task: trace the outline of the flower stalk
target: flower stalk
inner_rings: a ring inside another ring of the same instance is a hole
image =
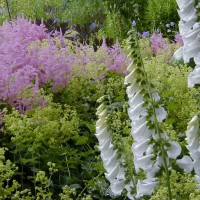
[[[110,188],[114,195],[114,196],[118,196],[122,194],[123,190],[126,189],[128,193],[127,192],[127,196],[131,199],[135,199],[134,198],[131,193],[134,186],[134,177],[132,176],[130,181],[127,184],[126,171],[131,169],[122,166],[124,166],[128,163],[126,159],[123,159],[124,156],[119,156],[118,150],[115,147],[113,140],[112,132],[109,128],[107,121],[108,110],[107,107],[106,103],[104,101],[104,96],[98,100],[98,102],[102,104],[97,108],[97,113],[96,113],[99,119],[96,124],[96,134],[95,134],[99,142],[99,149],[101,152],[101,156],[105,170],[106,170],[105,177],[109,180],[110,184]]]
[[[132,52],[128,55],[133,61],[128,67],[129,74],[125,78],[125,84],[130,84],[127,88],[127,94],[129,98],[129,103],[130,107],[128,112],[129,116],[132,121],[132,135],[135,140],[133,144],[132,149],[134,156],[134,162],[137,173],[142,169],[146,174],[147,179],[143,180],[138,180],[137,189],[137,199],[145,195],[151,195],[154,189],[158,182],[155,176],[157,172],[159,172],[161,166],[163,166],[167,177],[166,184],[168,188],[168,192],[169,200],[172,200],[172,196],[170,183],[169,162],[169,158],[175,159],[181,152],[181,148],[179,144],[175,142],[170,141],[167,135],[163,133],[163,132],[159,124],[166,118],[167,114],[163,107],[159,105],[160,98],[153,85],[148,79],[140,52],[140,48],[139,46],[136,25],[134,25],[132,30],[129,33],[128,47]],[[175,154],[172,153],[175,149],[178,150]]]

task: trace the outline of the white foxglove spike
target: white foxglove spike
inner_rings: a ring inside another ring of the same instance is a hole
[[[197,181],[199,182],[200,172],[200,142],[199,129],[199,125],[200,127],[198,116],[194,116],[190,122],[189,121],[186,133],[186,137],[187,136],[186,140],[188,144],[187,146],[186,144],[186,148],[189,150],[191,158],[193,159],[193,165],[192,165],[196,174]],[[200,185],[199,183],[197,186],[198,188]]]
[[[188,79],[188,87],[193,88],[196,84],[200,84],[200,64],[198,60],[199,60],[200,46],[200,23],[196,22],[197,18],[197,15],[196,10],[194,4],[194,0],[177,0],[177,4],[178,4],[180,10],[178,12],[180,16],[181,20],[179,24],[179,27],[180,33],[182,37],[184,45],[183,48],[183,58],[185,63],[189,63],[190,59],[193,58],[196,65],[194,71],[189,74]]]
[[[97,114],[99,118],[99,119],[96,123],[96,134],[95,134],[99,142],[99,149],[101,152],[101,156],[105,170],[106,170],[105,177],[109,180],[110,184],[110,188],[114,195],[116,196],[121,194],[126,185],[125,182],[126,182],[125,173],[126,169],[125,169],[121,167],[121,163],[124,161],[118,160],[118,154],[117,150],[114,150],[114,146],[112,143],[112,133],[109,129],[107,123],[106,124],[107,109],[104,103],[102,103],[97,109],[96,115]],[[129,195],[131,191],[128,191]]]

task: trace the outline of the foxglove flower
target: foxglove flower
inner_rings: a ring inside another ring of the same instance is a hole
[[[190,153],[190,157],[186,155],[181,159],[177,160],[177,164],[187,172],[191,172],[194,169],[196,176],[195,176],[197,180],[200,184],[200,137],[198,133],[199,133],[199,120],[197,116],[194,116],[190,122],[189,122],[186,133],[186,140],[188,144],[186,147],[189,151]],[[198,188],[200,185],[199,183],[197,186]]]
[[[180,33],[182,37],[184,45],[183,48],[183,58],[185,63],[189,63],[190,59],[193,58],[196,65],[194,71],[190,73],[189,77],[188,78],[188,87],[194,87],[195,84],[199,84],[200,82],[200,64],[199,60],[200,50],[200,26],[199,22],[196,22],[197,18],[197,15],[196,10],[194,5],[195,1],[193,0],[177,0],[177,3],[179,7],[179,11],[178,12],[180,16],[181,19],[179,23],[179,27]]]
[[[105,170],[106,170],[105,177],[109,180],[110,184],[110,188],[114,195],[117,196],[121,194],[124,188],[126,188],[128,192],[129,199],[133,199],[133,198],[130,192],[131,190],[130,184],[126,185],[125,182],[126,181],[125,174],[126,169],[121,167],[122,162],[124,161],[122,159],[118,159],[118,154],[117,150],[114,150],[114,146],[112,143],[112,134],[108,127],[107,122],[106,124],[107,109],[104,103],[102,103],[98,108],[96,113],[99,118],[99,119],[96,124],[96,134],[95,134],[99,142],[99,149],[101,153],[101,156]]]
[[[138,181],[137,188],[137,193],[136,198],[139,198],[145,195],[149,195],[149,196],[153,193],[154,189],[154,188],[157,184],[156,180],[152,178],[153,179],[148,179],[140,181],[140,180]]]
[[[181,152],[181,146],[176,142],[171,142],[167,135],[163,133],[159,133],[153,128],[149,128],[149,122],[162,122],[166,118],[167,114],[163,107],[159,105],[155,107],[151,101],[157,102],[161,99],[155,89],[149,87],[148,89],[141,84],[140,83],[140,79],[147,81],[145,76],[143,77],[145,72],[140,72],[139,68],[143,68],[141,66],[142,61],[137,56],[138,60],[134,61],[129,65],[127,69],[130,73],[125,77],[124,83],[129,85],[127,88],[126,92],[129,99],[129,105],[128,114],[131,121],[131,134],[134,139],[134,143],[132,145],[132,150],[134,157],[134,163],[136,174],[142,170],[146,173],[146,180],[138,180],[137,189],[137,198],[141,197],[145,195],[151,195],[154,189],[158,182],[155,177],[155,174],[159,171],[161,166],[168,167],[164,165],[164,159],[169,163],[169,158],[176,159]],[[170,144],[169,147],[165,146],[164,147],[168,156],[166,159],[161,156],[160,152],[155,153],[154,144],[153,140],[159,140],[161,139],[165,140]],[[130,42],[130,46],[134,46],[134,37]],[[130,54],[131,55],[133,51],[133,57],[136,57],[134,49]],[[150,114],[149,110],[153,110],[154,114]],[[146,91],[146,96],[149,96],[148,99],[144,96]],[[138,63],[135,67],[133,63],[137,63]]]

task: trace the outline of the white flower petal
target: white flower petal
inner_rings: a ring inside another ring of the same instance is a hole
[[[101,127],[103,124],[105,127],[105,119],[103,118],[101,118],[97,120],[96,124],[96,128]]]
[[[107,173],[105,173],[105,177],[110,181],[111,181],[116,178],[119,171],[119,164],[118,162],[115,166],[114,164],[114,167],[109,169],[111,170]],[[105,168],[106,170],[106,167]]]
[[[129,96],[129,104],[132,108],[132,105],[134,107],[142,102],[143,102],[143,97],[140,93],[140,91],[136,92],[137,93],[134,92],[135,90],[131,93],[134,93],[134,96],[129,95],[128,98]],[[128,87],[127,88],[128,90]]]
[[[107,140],[109,138],[108,129],[106,126],[103,126],[97,131],[96,136],[98,139],[98,140],[102,141],[100,140]]]
[[[103,159],[104,163],[103,162],[104,166],[108,173],[114,168],[116,167],[114,166],[119,166],[118,160],[117,157],[117,151],[113,151],[113,154],[111,158],[108,158],[104,160]]]
[[[133,61],[132,61],[127,68],[127,72],[128,71],[130,72],[134,70],[134,68]]]
[[[150,138],[150,137],[154,131],[154,130],[151,129],[151,131],[147,126],[147,122],[143,123],[140,127],[137,127],[137,129],[132,129],[135,127],[132,127],[131,134],[136,142],[140,142],[145,141],[149,138]]]
[[[133,143],[132,147],[132,151],[134,154],[134,156],[139,157],[143,156],[143,153],[147,150],[149,141],[151,140],[149,139],[145,140],[142,142],[137,143],[139,142],[137,142]]]
[[[124,182],[126,181],[124,180],[114,180],[112,181],[110,186],[111,190],[115,196],[117,196],[121,195],[121,193],[125,186]]]
[[[139,91],[140,91],[140,87],[138,85],[134,80],[131,85],[127,87],[126,92],[128,96],[129,97],[133,96],[135,94]]]
[[[105,118],[107,115],[107,109],[105,108],[102,112],[98,114],[99,118]]]
[[[124,84],[133,83],[135,79],[136,80],[135,78],[136,74],[135,70],[134,69],[130,74],[125,77]]]
[[[177,159],[176,158],[181,154],[182,149],[178,142],[172,141],[170,143],[171,147],[170,145],[169,149],[167,149],[167,154],[169,158]]]
[[[199,123],[198,116],[194,116],[190,122],[188,124],[186,135],[188,139],[189,140],[190,140],[197,135],[199,128]]]
[[[146,171],[150,168],[152,167],[153,161],[151,159],[155,156],[152,154],[150,155],[148,155],[140,157],[134,157],[134,159],[135,169],[137,173],[139,172],[140,168],[144,170],[145,171]]]
[[[191,152],[192,152],[198,149],[199,145],[199,138],[197,135],[191,140],[190,141],[188,144],[187,146],[186,144],[186,148]],[[186,141],[188,142],[187,138]]]
[[[128,109],[128,114],[130,118],[131,119],[135,120],[141,118],[143,116],[147,116],[147,111],[146,107],[143,106],[143,102],[141,102],[141,103],[137,105],[133,108],[132,107]]]
[[[158,121],[161,122],[166,118],[167,114],[167,113],[163,107],[159,106],[159,108],[156,108],[155,113],[156,111],[156,116]]]
[[[153,192],[155,187],[155,186],[159,183],[154,180],[156,179],[146,179],[144,180],[138,180],[137,187],[137,193],[136,198],[139,198],[144,196],[145,195],[150,195],[148,196],[152,195]]]
[[[99,115],[102,111],[103,113],[104,108],[105,110],[105,105],[102,103],[97,109],[96,115]]]
[[[194,166],[194,165],[191,158],[189,156],[184,156],[182,159],[178,159],[176,162],[178,166],[185,170],[185,171],[189,173],[193,170]]]
[[[193,85],[200,84],[200,66],[197,67],[199,68],[193,69],[195,70],[191,72],[188,77],[188,87],[191,88],[195,86]]]

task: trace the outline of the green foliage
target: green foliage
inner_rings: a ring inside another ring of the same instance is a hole
[[[149,28],[152,32],[157,30],[158,28],[161,29],[161,32],[165,31],[166,29],[165,25],[168,23],[173,22],[178,22],[179,18],[177,11],[177,5],[176,0],[148,0],[148,3],[145,15],[146,19],[147,20],[149,24]]]
[[[191,174],[183,173],[173,170],[172,169],[170,178],[172,187],[172,194],[173,200],[183,200],[181,199],[188,200],[197,200],[200,195],[200,190],[197,190],[196,187],[195,183],[195,179]],[[167,189],[165,185],[166,174],[163,174],[159,185],[157,187],[154,193],[150,199],[151,200],[160,200],[160,199],[164,200],[168,200]]]
[[[188,121],[198,112],[198,103],[199,89],[194,88],[190,89],[187,86],[187,78],[192,69],[188,67],[180,65],[176,67],[166,64],[166,62],[163,62],[163,56],[158,57],[154,58],[145,61],[146,70],[149,78],[153,82],[154,82],[157,89],[162,98],[163,103],[167,111],[168,115],[167,119],[165,123],[168,127],[172,125],[172,129],[178,133],[176,134],[181,133],[185,131],[187,126]],[[176,137],[173,136],[174,140]]]
[[[79,1],[70,0],[67,6],[66,7],[64,14],[65,14],[65,19],[71,20],[71,23],[74,24],[78,24],[82,26],[87,25],[85,24],[90,24],[94,22],[98,24],[101,24],[105,18],[105,13],[104,15],[103,8],[101,2],[101,0],[77,0]]]
[[[91,164],[96,161],[93,155],[95,151],[91,146],[90,148],[91,136],[87,132],[81,131],[80,120],[75,110],[71,106],[65,105],[61,106],[61,104],[49,102],[44,108],[36,108],[35,110],[29,111],[25,114],[21,114],[15,110],[10,114],[5,114],[5,129],[6,131],[3,144],[13,150],[14,158],[13,162],[18,165],[21,172],[20,174],[21,184],[25,187],[29,187],[32,183],[27,181],[26,177],[29,176],[30,180],[34,180],[38,171],[48,171],[46,163],[51,162],[55,163],[58,171],[51,175],[51,170],[47,173],[52,176],[54,184],[51,188],[51,193],[54,195],[61,190],[56,188],[66,184],[70,185],[75,184],[84,185],[83,179],[87,179],[89,175],[90,178],[98,172],[95,169],[96,165],[94,165],[91,174],[86,173],[87,168],[83,168],[88,162]],[[6,142],[6,138],[11,140],[9,146]]]
[[[53,1],[55,0],[42,0],[44,1],[36,0],[28,0],[30,1],[22,0],[11,0],[13,1],[8,0],[8,5],[10,10],[11,18],[14,19],[18,16],[21,15],[22,15],[25,17],[32,19],[51,19],[56,17],[62,19],[63,19],[63,12],[67,5],[67,2],[63,0]],[[1,0],[1,5],[4,10],[5,13],[4,18],[4,20],[6,16],[8,19],[7,5],[6,5],[4,0]]]

